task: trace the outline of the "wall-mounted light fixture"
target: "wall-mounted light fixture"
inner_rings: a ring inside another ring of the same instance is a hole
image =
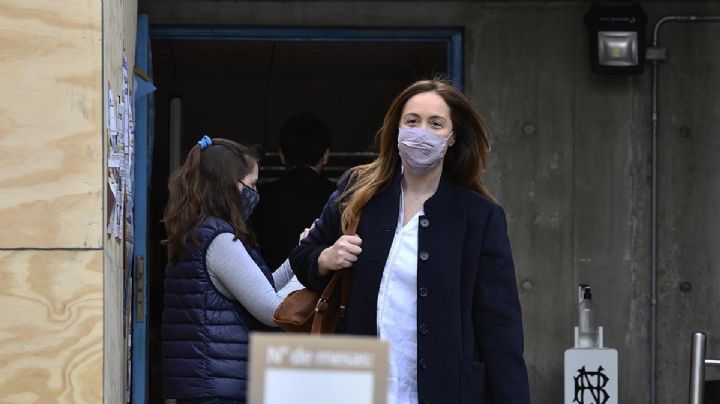
[[[611,5],[599,3],[594,3],[589,12],[585,14],[585,23],[588,29],[591,58],[591,64],[593,72],[601,74],[639,74],[643,72],[645,63],[646,31],[647,17],[639,4],[633,3],[625,5],[616,3]]]

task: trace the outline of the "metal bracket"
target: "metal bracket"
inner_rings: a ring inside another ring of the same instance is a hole
[[[646,61],[657,61],[661,62],[667,60],[667,49],[659,47],[648,47],[646,50]]]

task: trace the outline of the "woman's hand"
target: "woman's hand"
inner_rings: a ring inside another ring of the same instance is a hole
[[[351,267],[357,260],[358,255],[362,252],[361,246],[362,241],[358,235],[343,235],[336,241],[334,245],[323,250],[318,258],[318,271],[321,276],[327,275],[332,271]]]

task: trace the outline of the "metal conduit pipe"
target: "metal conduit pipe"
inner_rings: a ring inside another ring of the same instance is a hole
[[[667,16],[660,19],[655,25],[653,33],[652,46],[648,51],[647,59],[652,63],[652,133],[651,206],[651,321],[650,329],[651,339],[651,369],[650,404],[656,404],[657,333],[657,178],[658,156],[657,149],[658,127],[658,81],[659,65],[661,61],[665,60],[665,51],[657,45],[661,27],[667,22],[683,22],[687,23],[700,22],[720,22],[720,16]]]

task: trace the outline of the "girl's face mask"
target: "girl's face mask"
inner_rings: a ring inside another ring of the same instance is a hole
[[[447,148],[447,138],[441,136],[422,128],[399,127],[398,144],[399,154],[406,168],[416,174],[424,174],[428,172],[438,164],[443,158]]]
[[[240,182],[243,186],[240,192],[243,205],[243,209],[244,219],[246,220],[248,219],[259,202],[260,198],[258,191],[248,186],[241,181]]]

